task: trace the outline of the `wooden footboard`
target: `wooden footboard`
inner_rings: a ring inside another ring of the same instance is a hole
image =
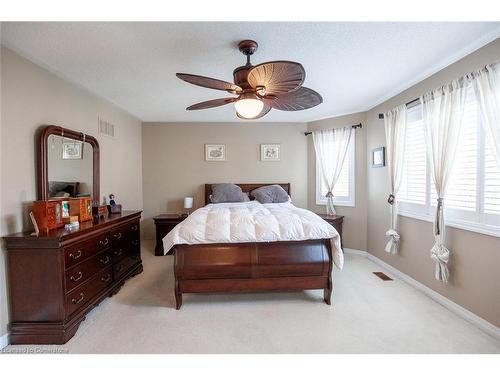
[[[176,308],[180,309],[182,302],[182,293],[240,292],[283,291],[314,289],[324,289],[324,299],[327,304],[331,304],[332,284],[331,274],[332,268],[332,253],[330,240],[317,240],[255,243],[184,245],[178,245],[174,246],[175,262],[175,286]]]

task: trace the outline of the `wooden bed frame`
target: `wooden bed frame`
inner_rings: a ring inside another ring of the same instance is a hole
[[[332,283],[332,251],[329,238],[320,240],[269,242],[184,245],[174,245],[174,261],[176,309],[180,309],[182,302],[182,293],[252,292],[269,291],[288,291],[312,289],[324,289],[324,302],[331,305]],[[246,193],[256,188],[270,184],[237,184]],[[205,203],[208,203],[212,184],[206,184],[205,189]],[[279,183],[284,188],[290,195],[290,183]]]

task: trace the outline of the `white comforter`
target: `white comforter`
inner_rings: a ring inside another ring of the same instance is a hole
[[[255,201],[250,202],[234,203],[210,204],[195,211],[179,224],[163,238],[165,254],[169,252],[174,245],[179,244],[262,242],[287,241],[299,241],[313,239],[331,239],[334,264],[341,270],[343,266],[343,254],[340,244],[340,237],[335,228],[311,211],[295,207],[292,203],[266,204],[261,204]]]

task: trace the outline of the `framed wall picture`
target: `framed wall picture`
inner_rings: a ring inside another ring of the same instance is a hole
[[[372,150],[372,166],[373,168],[384,167],[385,165],[385,147],[380,147]]]
[[[226,159],[226,146],[223,144],[205,144],[205,160],[208,161],[225,161]]]
[[[82,144],[81,142],[63,142],[62,145],[62,159],[68,160],[77,159],[83,159]]]
[[[280,144],[261,144],[261,161],[280,161]]]

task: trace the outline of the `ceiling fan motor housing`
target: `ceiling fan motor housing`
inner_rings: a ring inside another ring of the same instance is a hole
[[[239,50],[247,57],[247,61],[246,65],[238,67],[233,71],[233,75],[234,83],[238,85],[245,91],[254,91],[248,83],[247,78],[249,70],[254,66],[250,62],[250,56],[256,51],[258,47],[258,43],[252,40],[242,40],[238,45]]]
[[[248,65],[237,67],[233,72],[233,79],[235,84],[239,86],[244,90],[242,91],[246,91],[248,90],[253,91],[253,89],[248,82],[247,78],[249,70],[253,67],[251,64],[246,64]]]

